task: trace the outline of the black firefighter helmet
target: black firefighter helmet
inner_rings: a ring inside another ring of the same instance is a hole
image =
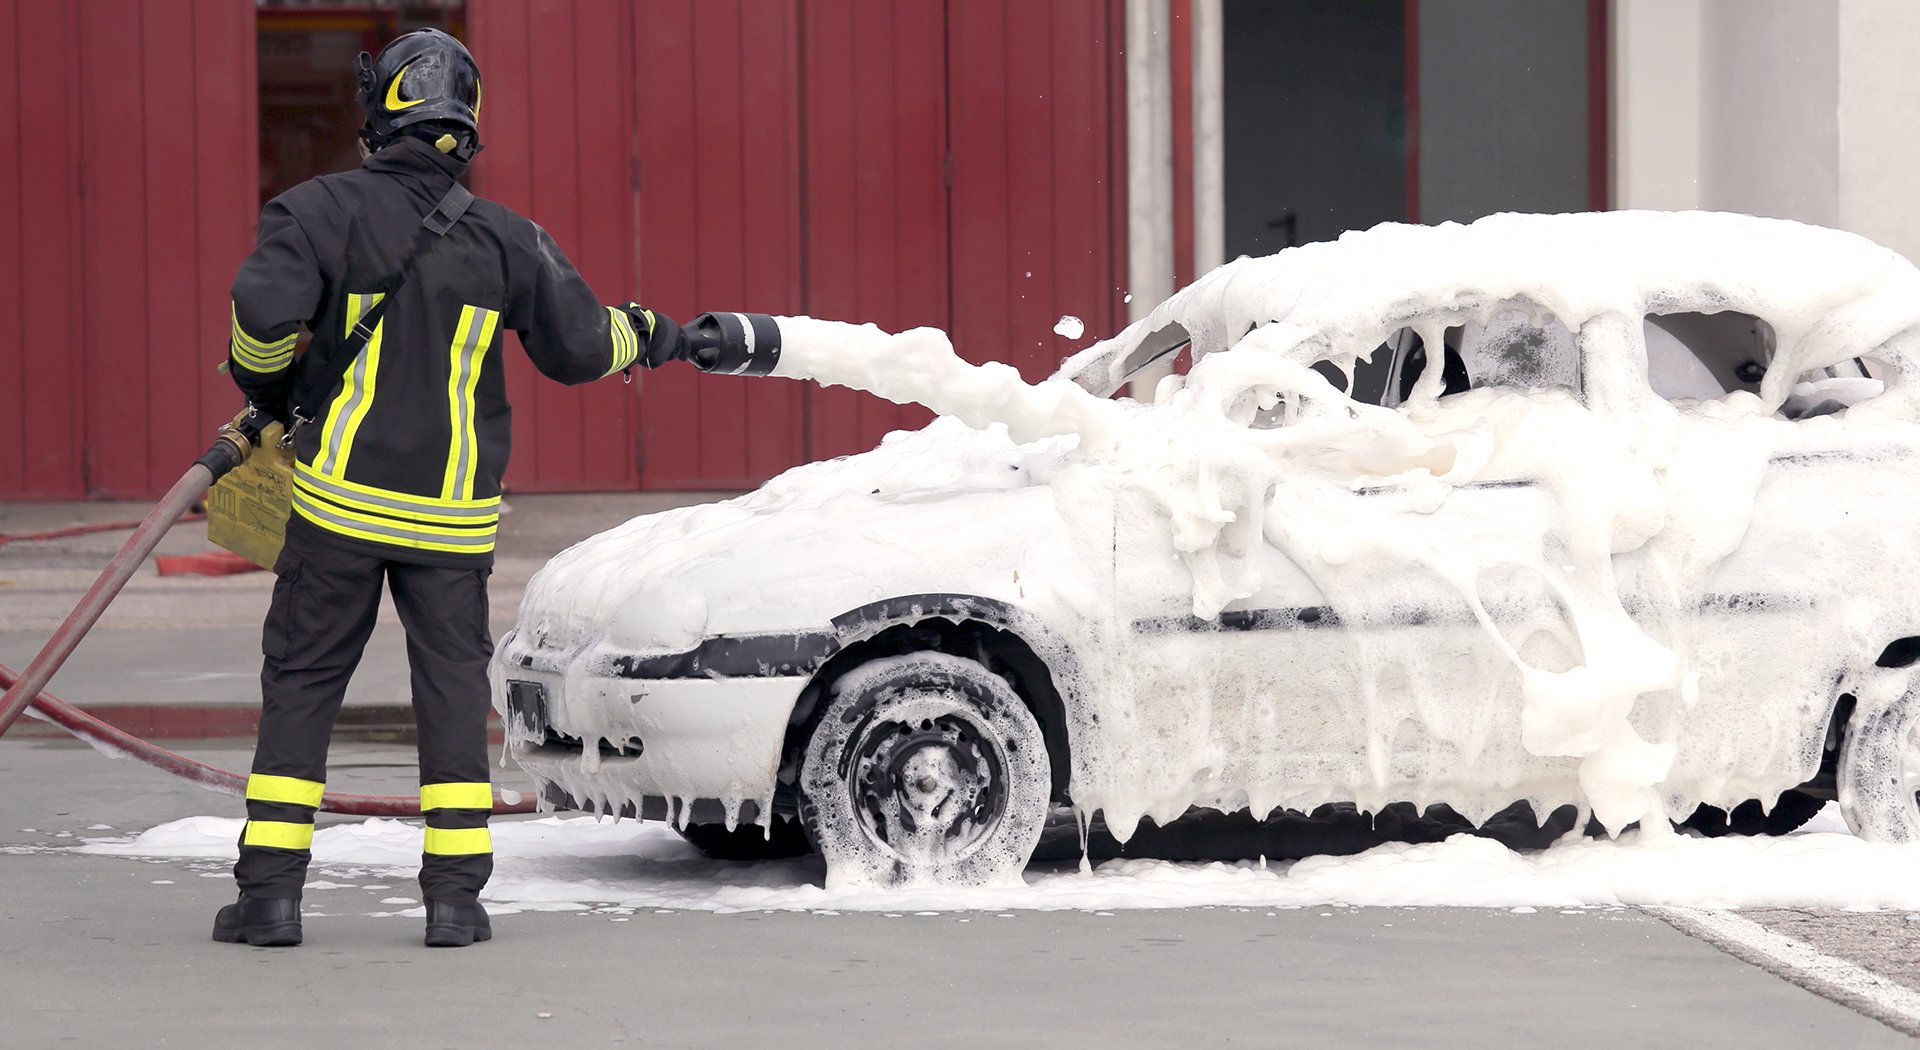
[[[357,100],[368,117],[359,134],[370,151],[379,151],[404,129],[418,125],[443,150],[469,160],[478,147],[478,116],[482,99],[478,66],[464,44],[440,30],[428,28],[405,33],[383,48],[376,59],[362,51],[356,59]],[[431,135],[436,130],[450,138]]]

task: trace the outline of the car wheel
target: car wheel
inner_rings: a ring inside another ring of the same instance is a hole
[[[776,818],[769,829],[756,824],[740,824],[730,830],[724,824],[694,824],[676,829],[683,838],[705,856],[713,859],[733,861],[761,861],[783,859],[806,855],[812,852],[812,847],[798,821],[788,818]]]
[[[1825,801],[1790,789],[1781,795],[1771,809],[1763,811],[1760,800],[1751,799],[1739,804],[1731,812],[1714,806],[1702,805],[1681,825],[1706,837],[1718,837],[1730,834],[1744,836],[1781,836],[1798,829],[1820,811]]]
[[[919,882],[976,885],[1017,879],[1038,843],[1050,805],[1050,767],[1041,728],[1009,683],[977,662],[941,653],[917,653],[868,662],[842,677],[807,745],[801,773],[802,818],[827,862],[827,887],[854,885],[896,886]]]
[[[1897,843],[1920,843],[1920,689],[1910,689],[1897,701],[1869,714],[1856,711],[1842,740],[1838,766],[1838,798],[1846,823],[1857,836],[1871,841]]]

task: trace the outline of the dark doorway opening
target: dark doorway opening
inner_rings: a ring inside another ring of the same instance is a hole
[[[1388,221],[1467,221],[1498,211],[1560,212],[1607,208],[1607,1],[1603,0],[1345,0],[1269,0],[1223,6],[1226,255],[1262,255]]]
[[[1407,170],[1405,16],[1403,0],[1354,0],[1330,4],[1317,0],[1280,0],[1264,3],[1223,5],[1226,255],[1268,255],[1291,245],[1334,238],[1342,232],[1405,216]]]
[[[353,59],[362,50],[374,53],[393,38],[417,28],[436,27],[464,40],[465,0],[437,2],[341,3],[313,2],[261,2],[257,8],[261,204],[314,175],[350,170],[360,163],[356,134],[363,121],[354,95]]]

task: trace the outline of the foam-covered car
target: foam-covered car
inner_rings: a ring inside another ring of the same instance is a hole
[[[1900,256],[1851,235],[1785,222],[1711,213],[1496,216],[1465,226],[1388,226],[1221,267],[1036,384],[957,360],[941,335],[788,319],[783,374],[854,385],[947,414],[864,454],[793,469],[744,498],[641,517],[561,553],[534,579],[492,671],[512,755],[558,807],[668,819],[708,852],[739,857],[817,845],[833,881],[994,880],[1019,872],[1054,807],[1071,806],[1125,838],[1144,817],[1165,825],[1191,812],[1446,804],[1475,822],[1525,801],[1540,815],[1569,804],[1610,830],[1688,820],[1714,830],[1787,831],[1834,797],[1857,834],[1884,841],[1920,841],[1913,678],[1920,640],[1913,534],[1920,477],[1913,370],[1920,331],[1920,274]],[[1193,366],[1140,401],[1110,395],[1183,349]]]

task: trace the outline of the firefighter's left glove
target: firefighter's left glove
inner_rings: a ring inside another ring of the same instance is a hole
[[[686,360],[691,356],[691,348],[680,325],[666,314],[644,309],[636,303],[629,303],[626,308],[637,326],[645,329],[646,348],[638,363],[650,370],[673,361]]]

